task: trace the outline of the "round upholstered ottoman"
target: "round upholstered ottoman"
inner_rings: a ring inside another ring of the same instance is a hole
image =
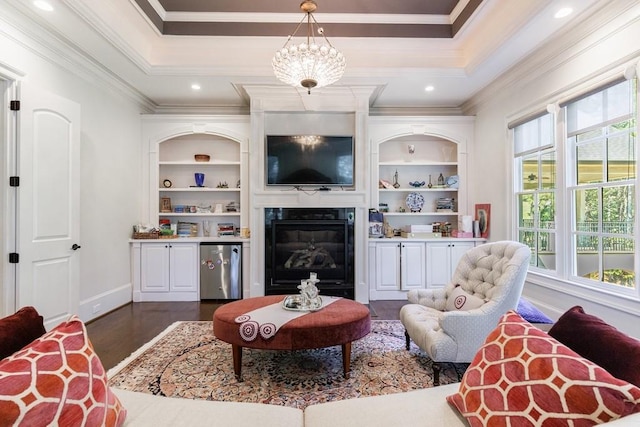
[[[342,345],[343,369],[345,378],[349,378],[351,347],[352,341],[362,338],[370,332],[370,314],[367,307],[353,300],[323,296],[323,299],[329,298],[331,302],[318,311],[295,313],[295,318],[288,320],[286,310],[281,307],[285,295],[277,295],[244,299],[228,303],[215,310],[213,318],[214,335],[219,339],[232,345],[234,372],[237,378],[241,381],[242,348],[278,350],[294,350],[319,348]],[[265,308],[270,305],[269,311],[262,311],[260,332],[253,333],[254,325],[247,321],[256,310]],[[249,333],[241,328],[250,329]]]

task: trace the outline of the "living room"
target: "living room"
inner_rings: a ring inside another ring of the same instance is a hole
[[[1,57],[4,95],[8,101],[17,95],[16,82],[21,82],[21,96],[28,95],[29,85],[71,100],[80,106],[82,118],[78,200],[81,215],[76,225],[81,239],[74,263],[78,286],[67,293],[69,307],[87,322],[133,300],[130,249],[131,226],[148,220],[151,215],[148,172],[143,165],[148,162],[141,115],[157,115],[164,112],[178,113],[179,108],[160,108],[120,78],[115,78],[95,59],[72,47],[70,41],[51,38],[51,28],[40,14],[26,11],[27,6],[9,0],[2,7],[3,32]],[[423,106],[402,110],[400,115],[406,117],[474,116],[473,143],[467,147],[466,184],[467,197],[465,211],[470,213],[476,203],[491,204],[491,240],[514,239],[514,206],[511,187],[513,172],[508,125],[612,81],[638,64],[638,52],[633,42],[640,28],[637,5],[632,1],[598,2],[574,24],[557,34],[456,107],[433,109]],[[640,316],[640,305],[636,288],[634,296],[614,294],[567,281],[568,274],[550,275],[543,271],[530,271],[524,294],[550,316],[556,318],[571,306],[579,304],[637,338],[639,333],[634,326]],[[384,111],[354,104],[371,95],[360,93],[350,98],[352,115],[349,130],[360,136],[369,130],[364,126],[372,116],[384,116]],[[7,315],[18,309],[16,282],[15,264],[5,263],[3,269],[2,312]],[[14,215],[6,206],[3,212],[6,261],[16,249]],[[59,314],[48,303],[56,298],[36,288],[18,293],[40,303],[52,318]],[[368,209],[372,183],[370,174],[360,175],[360,219],[364,220],[364,211]],[[229,108],[187,108],[179,114],[229,115]],[[249,128],[250,139],[261,144],[265,129]],[[15,174],[10,152],[6,151],[5,177]],[[247,123],[251,122],[251,108],[234,108]],[[38,169],[23,165],[20,172],[23,181]],[[260,81],[249,98],[256,103],[264,84]],[[6,129],[14,129],[8,110],[2,119]],[[360,282],[367,283],[367,267],[361,265]],[[369,157],[364,145],[358,145],[362,157]],[[14,133],[5,131],[5,139],[12,140]],[[99,36],[86,32],[87,41]],[[79,28],[89,31],[86,23],[78,23]],[[298,95],[290,96],[281,97],[299,101]],[[6,196],[8,204],[14,195],[10,191]],[[247,171],[248,179],[258,179]],[[327,93],[334,95],[329,86]],[[122,62],[124,68],[132,66]]]

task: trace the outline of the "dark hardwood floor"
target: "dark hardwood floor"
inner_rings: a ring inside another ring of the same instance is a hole
[[[88,323],[87,328],[90,339],[106,370],[108,370],[157,335],[174,322],[183,321],[212,320],[213,313],[217,307],[221,306],[223,302],[209,301],[199,302],[158,302],[130,303]],[[407,301],[372,301],[369,306],[371,312],[372,320],[397,320],[400,308]]]

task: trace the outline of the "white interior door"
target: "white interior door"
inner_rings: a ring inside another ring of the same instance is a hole
[[[32,304],[44,317],[47,330],[72,314],[77,314],[79,306],[79,264],[80,226],[79,221],[80,173],[80,106],[71,101],[26,85],[21,85],[21,106],[19,115],[18,162],[20,180],[17,217],[19,262],[17,272],[17,308]]]

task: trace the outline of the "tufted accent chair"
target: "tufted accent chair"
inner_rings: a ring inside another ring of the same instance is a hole
[[[405,328],[407,351],[410,346],[411,339],[434,361],[434,385],[439,385],[439,362],[470,363],[491,330],[495,328],[500,317],[510,310],[515,309],[520,298],[527,272],[531,253],[529,247],[521,243],[510,241],[500,241],[480,245],[467,251],[460,260],[451,280],[444,288],[412,290],[408,292],[408,303],[400,309],[400,319]],[[446,311],[447,299],[458,284],[467,293],[485,300],[484,304],[477,308],[466,311]]]

